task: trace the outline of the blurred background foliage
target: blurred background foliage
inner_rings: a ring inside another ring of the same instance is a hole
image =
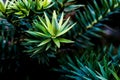
[[[41,79],[50,80],[120,80],[120,46],[119,48],[120,40],[120,25],[119,21],[120,15],[120,0],[62,0],[0,0],[0,78],[4,80],[10,80],[8,79],[17,80],[36,80]]]

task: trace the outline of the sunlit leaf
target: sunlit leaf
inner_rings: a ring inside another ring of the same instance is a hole
[[[39,47],[48,43],[52,40],[51,39],[48,39],[44,40],[39,44],[37,46]]]
[[[74,41],[62,38],[59,38],[59,41],[63,43],[74,43]]]
[[[60,47],[60,43],[59,39],[55,38],[54,37],[53,41],[56,45],[59,49]]]

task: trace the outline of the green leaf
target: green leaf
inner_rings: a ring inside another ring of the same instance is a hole
[[[76,73],[80,75],[80,74],[76,72],[79,71],[79,67],[78,69],[74,64],[68,63],[68,64]]]
[[[3,0],[0,0],[0,11],[4,13],[5,12],[5,8]]]
[[[102,36],[101,35],[91,31],[87,31],[87,33],[96,37],[101,38]]]
[[[63,38],[59,38],[59,41],[63,43],[74,43],[74,41]]]
[[[96,73],[92,70],[86,66],[86,68],[90,73],[95,80],[97,80],[96,75]]]
[[[53,3],[44,8],[45,9],[47,9],[53,6],[55,3],[53,1]]]
[[[67,7],[65,7],[64,11],[67,12],[77,9],[84,6],[85,5],[71,5]]]
[[[28,42],[23,43],[23,45],[26,44],[38,43],[40,42],[40,40],[36,40],[27,39],[23,40]]]
[[[45,48],[46,52],[51,46],[51,43],[48,43],[46,49]]]
[[[36,2],[35,6],[36,5],[37,6],[37,10],[41,10],[42,8],[42,3],[41,5],[42,1],[43,0],[35,0]]]
[[[66,57],[69,63],[75,65],[73,61],[70,56],[67,55]]]
[[[53,1],[51,0],[44,0],[43,3],[43,8],[45,8],[49,5],[51,5],[49,4]]]
[[[6,0],[5,3],[5,8],[8,6],[9,0]]]
[[[105,71],[104,70],[100,63],[98,63],[100,70],[103,76],[103,77],[108,78]]]
[[[32,55],[29,57],[32,57],[38,53],[40,53],[43,49],[43,47],[38,47],[40,48],[35,48],[34,53],[32,50]]]
[[[80,78],[84,77],[82,75],[75,71],[71,70],[70,72],[77,76],[76,78],[79,77]],[[77,79],[75,79],[75,80],[76,80]]]
[[[50,39],[45,39],[47,40],[43,40],[40,44],[36,45],[39,47],[44,45],[50,42],[52,40]]]
[[[39,18],[42,24],[51,35],[54,35],[52,31],[51,32],[51,27],[53,26],[49,27],[48,27],[42,19],[41,20],[39,16]]]
[[[103,80],[108,80],[102,76],[96,76],[98,79]]]
[[[55,43],[58,48],[60,48],[60,43],[59,39],[55,38],[53,38],[53,42]]]
[[[117,73],[110,69],[109,70],[112,74],[114,76],[115,80],[120,80],[119,75],[118,77]]]
[[[50,21],[45,12],[44,13],[44,14],[47,26],[48,26],[49,31],[52,31],[53,29],[53,27],[51,23],[50,22]],[[52,34],[54,33],[52,32],[51,32]]]
[[[20,10],[19,12],[15,12],[16,15],[24,15]]]
[[[60,32],[56,35],[57,37],[62,35],[69,31],[76,23],[74,23],[74,24],[69,27],[70,28],[65,29],[61,32]]]
[[[41,31],[45,34],[50,35],[44,26],[40,24],[41,23],[35,20],[33,23],[33,27],[34,25],[36,30],[41,32]]]
[[[60,28],[60,32],[61,31],[65,28],[68,23],[70,19],[70,17],[68,18],[67,19]]]
[[[52,25],[54,25],[54,20],[57,20],[57,15],[55,10],[53,11],[52,20]]]
[[[26,32],[35,37],[43,37],[47,38],[51,36],[44,34],[40,32],[30,31],[26,31]]]
[[[23,9],[20,10],[22,11],[24,15],[28,16],[29,14],[29,10]]]
[[[63,21],[64,13],[62,12],[59,22],[59,26],[62,26]],[[59,27],[59,29],[60,29],[60,28]]]
[[[60,27],[57,20],[54,19],[54,26],[53,24],[54,30],[54,34],[56,35],[59,30],[59,26]]]
[[[67,77],[75,80],[79,80],[77,78],[79,77],[77,77],[73,75],[64,75]],[[76,74],[74,72],[71,73]],[[79,79],[80,79],[81,78],[79,78]]]

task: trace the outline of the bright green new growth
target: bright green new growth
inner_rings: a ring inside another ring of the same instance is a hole
[[[13,1],[6,0],[5,4],[3,1],[4,0],[0,0],[0,12],[7,14],[13,14],[19,17],[20,18],[28,17],[32,11],[33,14],[33,12],[36,13],[39,11],[50,8],[52,5],[53,7],[54,2],[53,4],[52,0],[34,0],[36,1],[30,0],[11,0]]]
[[[53,0],[36,0],[35,2],[37,10],[38,10],[46,9],[50,7],[55,3],[51,4],[53,2],[51,1]]]
[[[60,43],[73,43],[74,41],[66,39],[62,37],[61,36],[68,32],[76,23],[72,24],[69,23],[70,18],[68,18],[64,23],[63,16],[64,18],[64,13],[62,13],[59,21],[58,22],[57,16],[55,11],[53,11],[52,21],[50,21],[50,20],[45,12],[44,11],[45,20],[39,17],[39,20],[41,21],[35,20],[33,23],[34,28],[35,26],[36,31],[29,31],[31,30],[25,31],[32,36],[37,37],[39,37],[40,40],[34,41],[30,39],[31,40],[27,39],[28,42],[26,43],[37,43],[36,47],[38,48],[34,53],[40,52],[39,51],[38,49],[40,49],[40,50],[44,48],[44,46],[46,51],[52,47],[54,46],[54,48],[56,47],[60,48]],[[37,42],[39,41],[39,43]]]

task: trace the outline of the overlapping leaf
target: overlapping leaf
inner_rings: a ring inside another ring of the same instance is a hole
[[[98,33],[103,33],[104,31],[102,29],[105,24],[104,24],[99,21],[102,21],[106,16],[110,14],[115,13],[114,9],[119,8],[120,6],[120,1],[118,0],[113,0],[115,1],[111,0],[104,0],[96,1],[98,0],[93,0],[93,1],[92,5],[91,3],[87,3],[89,4],[83,8],[86,10],[82,11],[84,12],[78,11],[76,15],[75,14],[77,21],[78,19],[78,24],[79,22],[78,26],[81,26],[76,29],[78,30],[74,30],[79,33],[81,33],[77,35],[80,37],[77,37],[76,44],[80,46],[80,47],[84,47],[93,46],[93,45],[90,40],[91,36],[94,37],[100,38],[102,37],[101,34]],[[84,43],[85,40],[87,42],[85,43]],[[86,43],[90,43],[89,45],[87,44]],[[83,36],[86,36],[84,37],[83,39]],[[89,38],[85,38],[86,37],[88,37]],[[97,3],[99,2],[100,4]]]
[[[66,39],[62,37],[61,36],[68,32],[76,23],[73,24],[69,23],[69,18],[65,21],[63,20],[64,14],[63,12],[59,20],[57,19],[57,15],[55,11],[53,11],[53,15],[51,20],[50,20],[45,12],[44,11],[44,15],[45,19],[44,19],[40,17],[39,16],[39,20],[35,20],[33,23],[33,25],[35,29],[35,31],[29,31],[31,30],[26,31],[27,33],[31,35],[31,37],[35,37],[37,40],[38,41],[40,41],[40,43],[37,42],[36,41],[35,39],[29,39],[29,42],[26,43],[29,43],[36,42],[36,45],[36,46],[33,47],[38,49],[35,49],[34,53],[39,53],[39,47],[41,50],[41,46],[43,50],[46,49],[44,50],[49,50],[51,47],[56,48],[56,47],[60,48],[61,43],[73,43],[74,41]]]
[[[63,73],[64,76],[62,77],[61,75],[61,80],[64,79],[69,78],[67,79],[82,80],[105,80],[114,79],[119,80],[119,75],[118,73],[120,69],[119,70],[120,59],[118,62],[117,60],[115,61],[112,62],[112,57],[116,57],[112,55],[114,53],[112,52],[107,51],[107,48],[106,50],[103,49],[102,51],[98,51],[97,53],[95,52],[91,49],[86,49],[89,51],[84,52],[84,54],[80,57],[77,56],[73,57],[74,56],[70,57],[69,55],[65,55],[67,56],[59,60],[60,66],[61,67],[53,70]],[[112,47],[113,45],[111,45],[108,49],[110,49],[111,51],[111,46],[113,52],[113,47]],[[119,53],[117,53],[116,55],[117,57]],[[109,55],[111,54],[112,56]],[[117,63],[115,62],[117,61]]]

